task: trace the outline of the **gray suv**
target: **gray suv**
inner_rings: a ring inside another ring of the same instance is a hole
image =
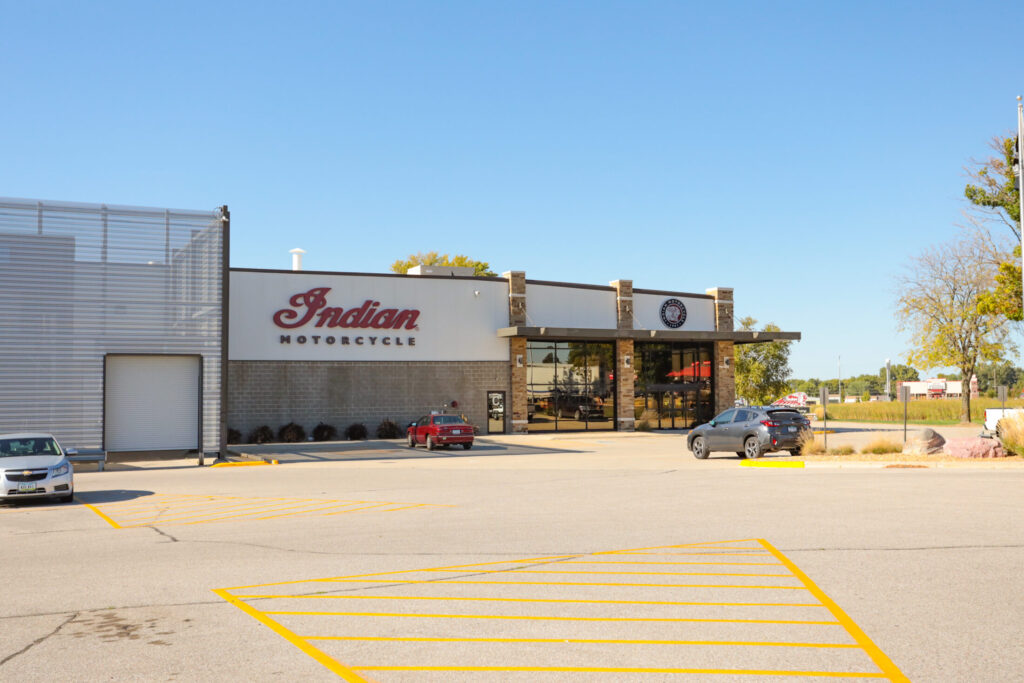
[[[729,451],[737,453],[741,458],[756,458],[769,451],[788,450],[791,455],[799,455],[803,443],[812,436],[809,420],[793,408],[767,406],[730,409],[717,416],[709,422],[698,426],[687,434],[687,446],[697,459],[706,459],[712,451]]]

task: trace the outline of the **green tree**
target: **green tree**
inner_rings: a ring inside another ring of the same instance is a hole
[[[1019,321],[1023,319],[1020,239],[1022,232],[1021,226],[1019,185],[1013,169],[1017,162],[1017,142],[1015,137],[996,137],[989,143],[996,155],[975,164],[968,172],[973,182],[966,184],[965,196],[971,204],[969,219],[976,229],[982,250],[997,266],[994,285],[979,296],[978,306],[984,314],[1004,315],[1011,320]],[[1000,230],[1001,238],[992,234],[988,227],[994,224],[1004,229]],[[1008,232],[1012,237],[1012,242],[1008,240]]]
[[[400,259],[394,262],[391,267],[392,272],[404,274],[411,268],[418,265],[428,265],[463,267],[474,267],[474,275],[492,277],[497,274],[491,271],[489,263],[470,259],[468,256],[458,254],[452,257],[447,254],[440,254],[436,251],[411,253],[405,260]]]
[[[768,404],[789,392],[788,378],[792,372],[788,364],[791,342],[777,341],[738,345],[735,348],[735,374],[737,395],[746,399],[753,405]],[[739,320],[741,330],[753,330],[758,321],[750,317]],[[779,327],[769,323],[762,329],[769,332],[780,331]]]
[[[962,377],[971,378],[979,361],[998,361],[1014,347],[1009,337],[1007,320],[1004,315],[984,312],[978,306],[978,298],[991,287],[994,281],[994,268],[979,262],[970,239],[962,239],[929,249],[911,261],[905,274],[899,278],[898,317],[900,330],[911,333],[912,346],[908,354],[909,363],[923,367],[953,366],[959,369]],[[970,422],[970,391],[963,391],[960,418],[962,422]]]
[[[915,368],[902,364],[890,365],[890,381],[893,387],[895,387],[895,383],[901,381],[919,381],[920,377],[919,373]],[[880,368],[878,375],[883,387],[886,375],[886,369],[884,366]]]

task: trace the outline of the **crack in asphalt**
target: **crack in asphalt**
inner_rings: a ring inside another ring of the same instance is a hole
[[[55,635],[66,625],[78,617],[79,612],[75,612],[61,623],[49,633],[36,639],[18,651],[1,659],[0,660],[0,666],[2,666],[11,660],[21,655]]]
[[[179,539],[154,526],[150,526],[151,529],[160,535],[167,538],[172,542],[176,543],[179,542]]]

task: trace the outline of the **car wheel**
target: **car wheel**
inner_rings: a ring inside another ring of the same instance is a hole
[[[705,439],[699,436],[695,437],[691,445],[691,450],[694,456],[698,459],[707,459],[709,452]]]
[[[426,438],[426,449],[429,451],[433,451],[435,448],[435,446],[431,436],[429,434]]]
[[[472,448],[473,444],[472,442],[467,442],[469,443],[463,443],[462,445],[465,450],[469,450]]]
[[[407,437],[408,447],[413,448],[415,448],[416,444],[414,435],[410,434]]]
[[[72,492],[66,495],[58,496],[56,500],[60,503],[72,503],[74,495],[72,490]]]
[[[791,456],[800,456],[802,452],[802,448],[796,448],[794,449],[790,449],[789,452]]]
[[[577,409],[574,415],[574,419],[579,422],[582,418],[582,416],[581,411]]]
[[[746,439],[744,443],[744,453],[747,458],[755,459],[761,456],[761,447],[756,437],[751,436]]]

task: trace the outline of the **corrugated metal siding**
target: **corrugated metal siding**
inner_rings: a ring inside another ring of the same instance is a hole
[[[107,353],[160,354],[199,354],[203,356],[203,446],[207,451],[219,448],[224,253],[225,228],[220,211],[190,211],[0,198],[0,431],[50,431],[64,444],[97,448],[103,441],[103,367]]]

